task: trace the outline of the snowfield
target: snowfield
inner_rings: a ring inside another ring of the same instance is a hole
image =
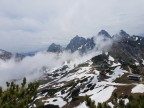
[[[117,87],[110,86],[108,87],[107,87],[100,91],[91,96],[90,98],[95,101],[96,105],[100,102],[101,103],[106,102],[111,96],[113,92],[116,88]]]
[[[120,66],[119,66],[117,67],[113,70],[113,74],[112,75],[108,75],[108,74],[106,75],[110,77],[109,79],[105,79],[107,80],[105,81],[112,82],[117,78],[120,77],[125,73],[128,71],[122,70]]]
[[[137,84],[132,90],[131,92],[134,93],[144,93],[144,85],[142,84]]]

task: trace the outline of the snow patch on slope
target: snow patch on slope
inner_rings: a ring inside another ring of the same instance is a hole
[[[143,84],[139,84],[137,85],[133,88],[131,92],[134,93],[144,93],[144,85]]]
[[[109,61],[114,61],[115,59],[111,56],[109,56]]]
[[[124,70],[123,71],[119,65],[118,67],[117,67],[113,70],[113,74],[109,75],[108,73],[107,76],[111,77],[108,79],[105,80],[111,82],[112,82],[117,78],[121,77],[125,72],[128,72]]]
[[[98,104],[99,102],[102,103],[107,101],[111,96],[113,92],[116,88],[117,87],[110,86],[108,87],[107,87],[97,93],[96,92],[93,96],[89,97],[93,100],[95,100],[95,103]]]

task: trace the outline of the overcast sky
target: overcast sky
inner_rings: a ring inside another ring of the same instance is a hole
[[[3,49],[14,52],[18,52],[31,51],[39,49],[48,47],[49,43],[55,42],[64,45],[73,37],[76,35],[79,35],[85,37],[90,37],[96,35],[101,29],[105,29],[111,34],[117,33],[120,29],[124,29],[126,31],[131,34],[135,34],[144,33],[144,0],[0,0],[0,48]]]

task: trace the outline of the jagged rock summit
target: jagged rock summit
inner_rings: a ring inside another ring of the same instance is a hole
[[[71,50],[69,51],[74,52],[78,50],[84,45],[85,45],[87,41],[86,40],[85,38],[81,37],[79,37],[78,35],[74,37],[67,46],[66,49],[67,50]]]
[[[105,30],[101,30],[98,34],[98,36],[102,35],[108,37],[106,38],[111,38],[110,34]]]
[[[62,46],[54,43],[52,43],[49,47],[47,51],[50,52],[62,52],[63,49]]]

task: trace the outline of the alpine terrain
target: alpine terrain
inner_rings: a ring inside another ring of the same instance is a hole
[[[144,68],[144,37],[140,36],[132,35],[132,36],[127,33],[123,30],[120,30],[120,32],[112,36],[105,30],[101,30],[97,35],[87,39],[83,37],[77,36],[73,38],[65,48],[59,45],[53,43],[47,50],[49,52],[56,53],[59,55],[65,51],[69,51],[72,53],[79,52],[82,57],[86,56],[90,54],[92,57],[79,64],[71,64],[72,60],[66,61],[59,67],[56,67],[52,69],[45,67],[43,69],[43,76],[39,79],[40,85],[38,91],[37,97],[34,102],[34,107],[43,108],[97,108],[114,108],[137,108],[132,106],[138,104],[135,102],[141,102],[144,95],[144,86],[143,82]],[[133,102],[133,99],[138,100],[138,101]],[[143,108],[141,103],[139,108]],[[98,53],[94,53],[94,56],[92,52],[100,52]]]

